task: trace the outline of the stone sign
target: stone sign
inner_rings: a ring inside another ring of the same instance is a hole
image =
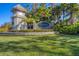
[[[51,28],[51,24],[45,21],[40,21],[38,24],[39,27],[43,29],[47,29]]]

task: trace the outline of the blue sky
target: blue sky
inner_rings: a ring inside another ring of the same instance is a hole
[[[0,26],[7,22],[11,22],[12,12],[11,11],[14,6],[18,4],[19,3],[0,3]],[[26,7],[26,4],[22,3],[24,4],[20,4],[25,7]]]

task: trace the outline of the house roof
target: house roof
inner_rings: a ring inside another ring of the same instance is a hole
[[[27,12],[27,10],[19,4],[15,6],[14,6],[12,11],[16,11],[17,10],[23,12]]]

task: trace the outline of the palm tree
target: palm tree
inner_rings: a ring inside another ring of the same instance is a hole
[[[39,3],[33,3],[32,13],[33,11],[35,13],[37,11]]]

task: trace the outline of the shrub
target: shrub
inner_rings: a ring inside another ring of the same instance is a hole
[[[76,23],[71,25],[69,25],[57,24],[55,25],[54,29],[55,31],[59,31],[60,33],[69,34],[75,34],[79,33],[79,22]]]

